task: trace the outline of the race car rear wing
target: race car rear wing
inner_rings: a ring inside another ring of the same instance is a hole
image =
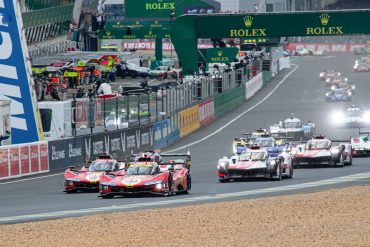
[[[185,163],[181,163],[182,165],[189,170],[190,170],[191,165],[192,165],[191,161],[191,157],[190,152],[189,152],[185,154],[183,153],[175,153],[177,154],[171,153],[161,154],[162,157],[172,157],[177,158],[175,157],[184,158]],[[180,164],[180,163],[173,163],[166,161],[163,162],[170,165],[174,164],[172,165]]]

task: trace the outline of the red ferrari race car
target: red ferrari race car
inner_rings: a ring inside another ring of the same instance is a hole
[[[99,158],[92,162],[89,162],[80,169],[79,170],[74,167],[70,167],[66,170],[64,175],[65,181],[64,183],[65,189],[64,191],[68,193],[73,193],[78,191],[97,190],[99,189],[99,183],[102,176],[105,172],[109,171],[116,172],[124,168],[125,163],[119,162],[114,159],[109,155],[100,155]]]
[[[170,196],[180,192],[187,193],[191,190],[191,174],[189,169],[191,164],[190,154],[171,154],[161,155],[155,152],[147,152],[135,157],[135,160],[129,164],[127,168],[115,173],[108,172],[102,175],[100,186],[100,197],[105,198],[112,198],[117,195],[138,194],[143,193],[150,194],[154,194],[166,196]],[[181,156],[186,159],[181,159],[164,161],[163,157],[168,157],[171,156],[177,157]]]

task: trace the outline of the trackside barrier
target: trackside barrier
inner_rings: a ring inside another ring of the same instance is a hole
[[[215,112],[214,101],[213,97],[212,99],[207,100],[199,104],[199,119],[201,123],[202,127],[203,126],[207,125],[216,119]]]
[[[322,51],[332,53],[352,52],[356,49],[367,47],[370,47],[370,44],[331,44],[311,43],[289,43],[288,48],[289,52],[293,52],[299,49],[306,48],[316,52],[317,51]]]
[[[262,73],[260,73],[255,77],[253,78],[249,81],[245,83],[245,89],[246,93],[245,96],[247,100],[254,96],[263,86],[263,80]]]
[[[236,107],[244,102],[245,98],[245,88],[244,84],[240,84],[242,85],[238,87],[233,89],[226,93],[215,96],[214,100],[215,114],[216,118],[220,117],[227,112],[228,112],[232,110]]]
[[[30,175],[43,173],[49,171],[48,144],[47,142],[35,142],[33,143],[4,146],[0,147],[0,180],[4,179],[15,178]]]
[[[182,138],[192,133],[197,130],[201,127],[201,124],[199,118],[199,105],[196,105],[192,107],[182,111],[179,113],[180,125],[180,137]]]
[[[69,166],[75,166],[80,165],[89,160],[93,160],[103,153],[108,153],[118,160],[123,160],[133,153],[137,153],[143,150],[149,150],[153,148],[153,126],[151,125],[138,127],[121,130],[75,137],[61,140],[49,141],[49,166],[51,171],[63,169]]]
[[[173,124],[171,123],[171,119],[166,119],[161,121],[154,123],[153,127],[154,135],[154,148],[157,148],[156,149],[165,147],[176,141],[180,138],[180,133],[179,129],[175,128],[173,128]]]

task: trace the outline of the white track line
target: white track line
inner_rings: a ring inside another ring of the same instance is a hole
[[[31,178],[17,180],[13,181],[5,182],[0,183],[0,185],[4,185],[9,184],[17,183],[21,182],[34,180],[39,179],[51,177],[62,175],[65,173],[57,173],[59,174],[54,174],[50,175],[42,176]]]
[[[277,84],[275,88],[260,101],[253,106],[243,112],[233,119],[228,122],[217,130],[211,134],[204,137],[194,142],[190,143],[178,148],[166,151],[166,153],[174,152],[180,150],[184,149],[204,141],[217,134],[236,121],[247,113],[251,111],[261,104],[265,102],[286,80],[289,76],[295,72],[299,67],[298,65],[292,64],[295,68],[291,71]]]
[[[287,78],[297,70],[299,66],[294,64],[292,64],[295,68],[286,75],[270,93],[266,95],[263,99],[253,106],[251,107],[223,126],[216,131],[209,135],[201,139],[183,146],[172,150],[166,151],[168,152],[172,152],[187,148],[194,145],[204,141],[208,139],[216,134],[220,132],[227,127],[243,116],[247,113],[251,111],[258,106],[267,100],[281,85],[285,82]],[[0,185],[11,184],[16,183],[33,180],[57,176],[64,174],[65,173],[58,173],[60,174],[56,174],[50,175],[37,177],[33,178],[17,180],[8,182],[0,183]]]
[[[317,188],[330,185],[334,185],[368,179],[370,178],[370,172],[355,174],[347,176],[306,183],[291,185],[244,191],[211,195],[194,197],[170,199],[159,201],[138,203],[126,204],[92,208],[69,210],[35,214],[12,216],[4,217],[0,217],[0,224],[9,223],[20,221],[30,221],[41,220],[64,217],[79,216],[88,214],[121,211],[125,210],[144,209],[152,207],[165,206],[170,207],[176,205],[186,204],[195,202],[202,203],[208,203],[231,198],[235,199],[239,199],[244,197],[270,194],[297,191],[312,188]]]

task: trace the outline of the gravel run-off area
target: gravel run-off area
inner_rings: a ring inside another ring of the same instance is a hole
[[[0,225],[0,246],[96,246],[235,246],[336,246],[370,246],[370,186],[358,186],[341,189],[333,189],[321,192],[305,194],[284,196],[189,206],[107,214],[55,220],[7,225]],[[117,204],[124,203],[124,199],[117,199]]]

